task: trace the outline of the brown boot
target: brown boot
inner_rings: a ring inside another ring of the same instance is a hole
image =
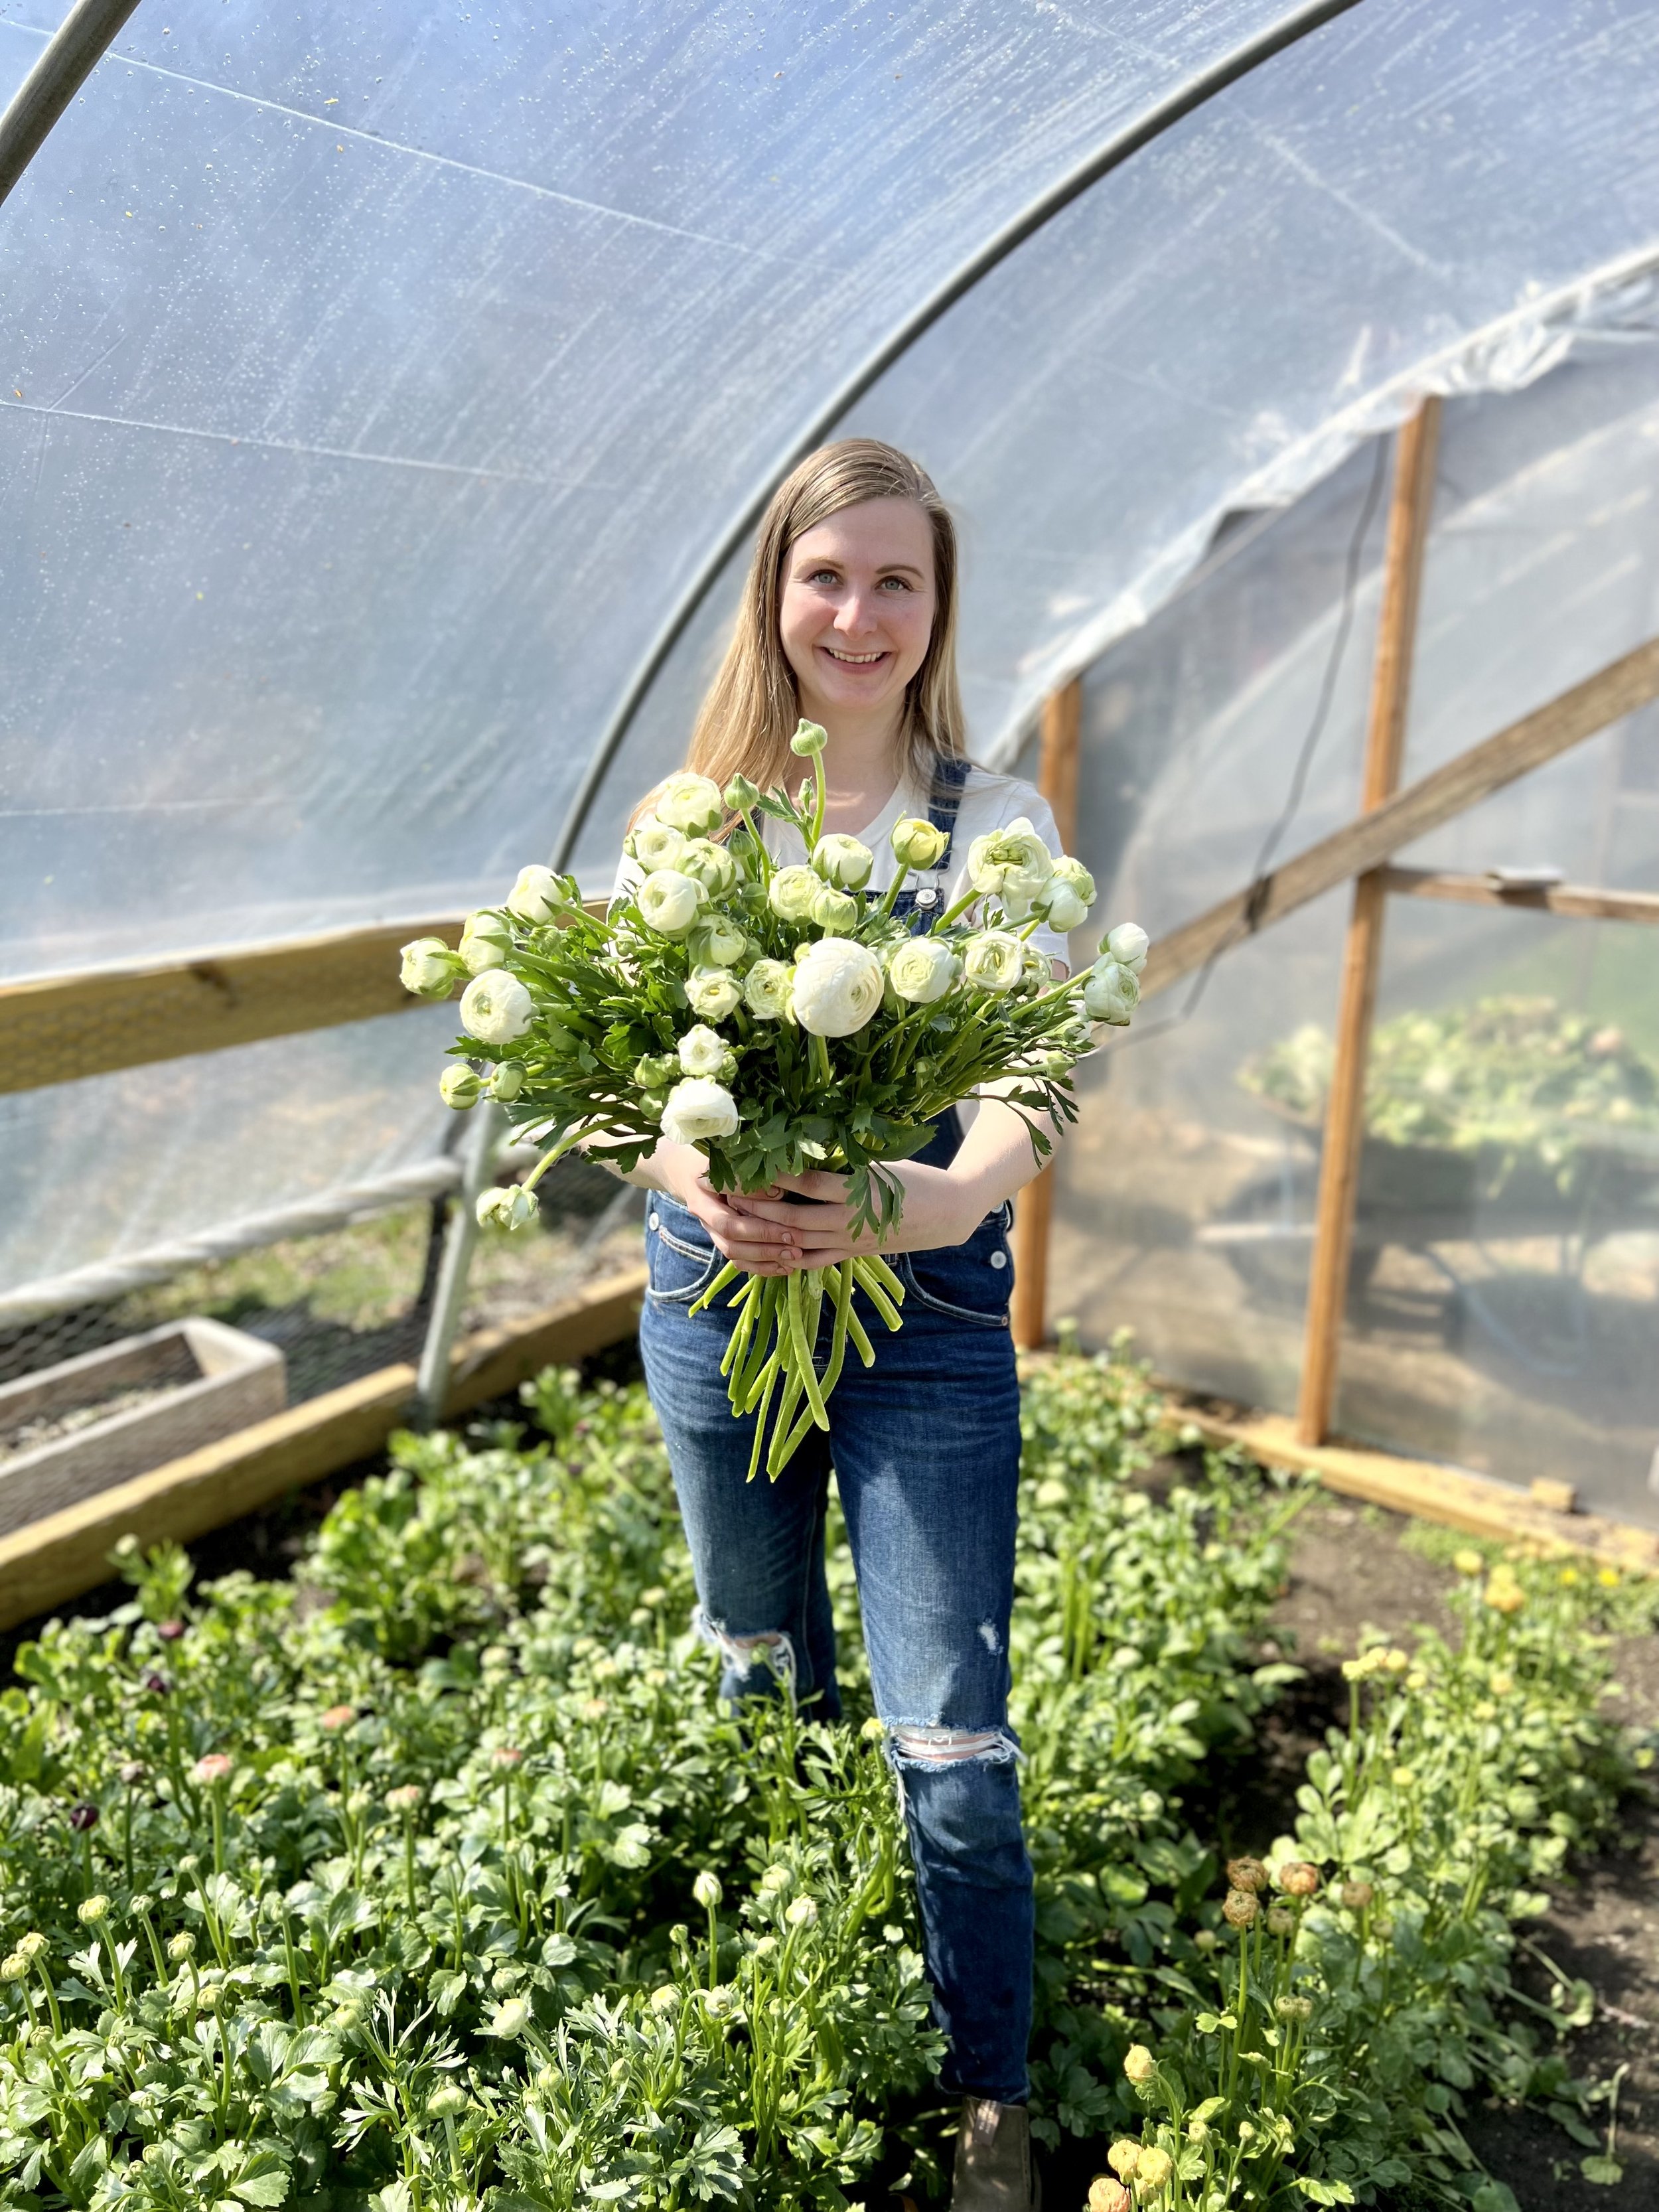
[[[1029,2115],[1024,2106],[1002,2105],[989,2100],[965,2098],[958,2130],[951,2212],[1041,2212],[1041,2186],[1033,2163]]]

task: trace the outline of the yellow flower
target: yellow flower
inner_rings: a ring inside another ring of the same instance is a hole
[[[1561,1569],[1559,1579],[1561,1586],[1569,1589],[1577,1587],[1580,1580],[1579,1572],[1576,1567],[1569,1565]]]
[[[1410,1657],[1404,1650],[1392,1646],[1382,1653],[1382,1666],[1385,1671],[1395,1674],[1405,1674],[1410,1666]]]
[[[1514,1678],[1509,1672],[1500,1671],[1493,1674],[1491,1679],[1490,1686],[1494,1696],[1501,1698],[1509,1697],[1516,1687]]]
[[[1453,1563],[1455,1571],[1461,1575],[1470,1577],[1480,1576],[1485,1571],[1485,1560],[1479,1552],[1468,1547],[1459,1549],[1454,1555]]]
[[[1134,2172],[1140,2153],[1140,2144],[1129,2139],[1119,2139],[1111,2145],[1108,2154],[1108,2161],[1120,2179],[1126,2180]]]
[[[1510,1573],[1501,1569],[1492,1574],[1484,1593],[1484,1603],[1490,1608],[1505,1616],[1512,1615],[1522,1608],[1526,1601],[1524,1591]]]
[[[1420,1691],[1426,1686],[1429,1678],[1426,1671],[1416,1668],[1406,1675],[1405,1686],[1408,1691]]]
[[[1173,2169],[1172,2161],[1168,2153],[1155,2146],[1142,2148],[1137,2164],[1134,2178],[1139,2189],[1145,2191],[1158,2191],[1168,2181]]]
[[[1132,2201],[1128,2191],[1120,2182],[1103,2175],[1096,2178],[1091,2183],[1087,2201],[1088,2212],[1131,2212]]]
[[[1151,2051],[1146,2046],[1137,2044],[1130,2046],[1123,2060],[1123,2070],[1127,2077],[1135,2084],[1143,2084],[1152,2079],[1157,2070],[1157,2063]]]
[[[1409,1790],[1416,1784],[1418,1778],[1415,1770],[1408,1765],[1399,1765],[1393,1770],[1392,1781],[1396,1787],[1404,1790]]]
[[[1601,1586],[1610,1589],[1618,1587],[1620,1578],[1617,1570],[1610,1566],[1603,1566],[1597,1573],[1597,1582]]]

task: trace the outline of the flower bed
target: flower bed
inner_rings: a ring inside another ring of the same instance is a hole
[[[126,1561],[134,1601],[110,1620],[55,1626],[19,1656],[20,1684],[0,1697],[4,1964],[0,1964],[0,2203],[48,2207],[524,2208],[848,2205],[908,2167],[913,2196],[938,2183],[936,2057],[892,1793],[848,1639],[850,1724],[829,1729],[782,1710],[740,1727],[717,1709],[713,1658],[681,1632],[692,1597],[659,1441],[641,1393],[546,1376],[526,1393],[543,1435],[403,1440],[393,1471],[339,1500],[292,1583],[233,1574],[189,1598],[188,1563],[173,1552]],[[1470,1644],[1364,1663],[1352,1728],[1310,1775],[1293,1851],[1237,1932],[1215,1857],[1182,1822],[1176,1792],[1206,1756],[1242,1749],[1288,1668],[1252,1662],[1300,1494],[1217,1456],[1159,1498],[1131,1479],[1160,1445],[1158,1401],[1131,1368],[1066,1357],[1030,1379],[1016,1675],[1040,1927],[1036,2123],[1042,2138],[1139,2139],[1127,2198],[1141,2204],[1376,2201],[1399,2180],[1443,2202],[1501,2205],[1462,2154],[1455,2116],[1471,2088],[1546,2096],[1578,2126],[1584,2100],[1551,2048],[1501,2024],[1507,1961],[1528,1889],[1606,1817],[1625,1771],[1613,1733],[1592,1717],[1601,1656],[1588,1632],[1607,1592],[1538,1567],[1469,1585]],[[850,1573],[836,1554],[837,1604],[852,1629]]]

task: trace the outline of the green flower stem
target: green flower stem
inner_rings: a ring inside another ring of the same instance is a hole
[[[43,1953],[35,1958],[34,1963],[45,1991],[55,2038],[61,2043],[64,2033],[63,2021],[54,1986]]]
[[[878,918],[885,919],[892,915],[902,884],[910,870],[908,864],[897,862],[893,881],[877,910]]]

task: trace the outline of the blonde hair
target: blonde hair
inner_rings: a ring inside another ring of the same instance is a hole
[[[938,757],[963,756],[963,720],[956,664],[958,556],[954,520],[926,472],[907,454],[873,439],[849,439],[819,449],[803,459],[775,491],[761,523],[732,640],[694,724],[687,765],[723,786],[740,772],[764,791],[783,781],[794,762],[787,744],[801,717],[796,680],[783,648],[780,624],[780,597],[785,562],[793,545],[808,531],[846,508],[875,500],[902,498],[919,506],[931,525],[936,610],[926,657],[907,687],[899,738],[910,778],[927,789]]]

